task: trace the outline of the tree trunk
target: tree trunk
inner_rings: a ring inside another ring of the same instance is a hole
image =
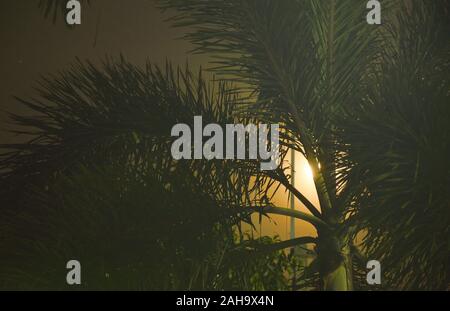
[[[321,240],[318,245],[318,257],[320,265],[320,270],[322,286],[322,289],[328,291],[349,291],[353,290],[353,280],[352,263],[349,244],[343,243],[334,237],[328,237],[325,239],[319,239]]]
[[[353,281],[351,265],[351,260],[348,255],[347,258],[342,261],[342,262],[334,271],[330,272],[323,277],[324,290],[329,291],[353,291]]]

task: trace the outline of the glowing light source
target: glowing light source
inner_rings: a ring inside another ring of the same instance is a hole
[[[303,168],[305,174],[309,179],[313,179],[313,175],[314,176],[312,168],[310,166],[306,160]]]

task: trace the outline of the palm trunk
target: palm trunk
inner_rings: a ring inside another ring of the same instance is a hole
[[[351,266],[351,260],[349,261],[344,259],[344,260],[334,271],[330,272],[323,277],[324,290],[329,291],[352,291],[353,289],[352,271]]]
[[[318,245],[318,258],[320,266],[320,270],[322,289],[328,291],[349,291],[353,290],[353,281],[352,262],[350,252],[350,248],[348,244],[341,243],[336,237],[321,239]]]

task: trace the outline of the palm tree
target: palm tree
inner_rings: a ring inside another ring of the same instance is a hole
[[[397,3],[382,1],[384,25],[380,26],[367,25],[365,5],[349,1],[196,1],[166,0],[161,3],[163,8],[174,8],[179,12],[173,19],[175,26],[189,26],[195,30],[185,37],[197,46],[196,52],[212,54],[217,58],[216,72],[243,84],[242,91],[254,93],[255,99],[246,108],[246,112],[262,121],[281,123],[287,135],[282,139],[284,145],[303,154],[314,172],[314,180],[320,203],[320,211],[297,189],[292,187],[282,168],[269,177],[287,188],[310,211],[308,215],[285,214],[308,221],[316,226],[318,235],[315,240],[317,260],[310,266],[318,271],[322,288],[328,290],[352,290],[353,259],[359,251],[355,244],[356,233],[366,233],[363,244],[366,254],[381,260],[388,273],[386,277],[391,286],[399,288],[447,288],[449,278],[448,259],[448,241],[439,236],[448,232],[450,222],[448,209],[449,199],[444,189],[448,188],[448,165],[444,159],[449,155],[448,135],[449,95],[448,73],[449,55],[448,33],[449,7],[445,1],[426,2],[410,1]]]
[[[192,123],[193,115],[202,115],[206,121],[222,124],[233,122],[237,98],[221,83],[209,88],[201,77],[195,78],[191,72],[172,69],[169,64],[163,69],[148,64],[144,70],[122,59],[115,61],[108,60],[98,68],[89,63],[76,62],[70,70],[41,82],[40,98],[21,102],[37,114],[33,116],[11,116],[33,139],[23,144],[3,145],[6,150],[0,157],[2,217],[0,221],[1,287],[7,289],[68,289],[63,277],[66,261],[77,257],[86,268],[84,289],[278,289],[286,285],[284,275],[288,258],[282,253],[265,253],[251,262],[243,262],[227,256],[228,252],[236,251],[236,242],[245,239],[245,248],[262,247],[273,240],[265,238],[256,240],[242,236],[237,238],[233,227],[248,219],[248,212],[235,207],[250,201],[249,193],[264,197],[258,186],[266,180],[255,171],[256,163],[239,166],[229,161],[174,161],[170,153],[171,140],[170,131],[174,123]],[[258,274],[264,268],[266,273]]]
[[[446,190],[450,186],[448,158],[450,151],[448,119],[450,115],[449,96],[450,92],[449,69],[450,50],[449,41],[444,39],[450,28],[449,18],[450,8],[447,1],[438,1],[431,4],[416,1],[405,7],[394,23],[387,27],[384,42],[386,55],[373,77],[373,89],[364,106],[354,110],[342,129],[345,142],[341,146],[343,169],[347,160],[351,162],[351,171],[346,178],[349,187],[362,190],[357,204],[351,209],[349,222],[354,224],[357,231],[364,230],[366,235],[362,244],[365,253],[371,258],[378,258],[383,265],[384,276],[389,282],[389,287],[414,290],[421,289],[448,289],[450,277],[449,265],[449,241],[444,238],[450,234],[450,198]]]
[[[18,197],[27,197],[28,189],[41,185],[40,193],[55,176],[73,175],[80,160],[90,172],[103,163],[139,165],[139,171],[149,171],[158,178],[169,175],[168,190],[180,179],[187,179],[192,187],[179,192],[189,198],[189,191],[211,199],[225,214],[219,213],[222,225],[229,228],[243,219],[251,223],[250,214],[277,214],[305,220],[317,229],[317,237],[305,236],[268,245],[255,245],[244,240],[239,250],[252,259],[254,255],[306,244],[314,245],[315,259],[303,272],[294,288],[318,288],[326,290],[350,290],[363,287],[364,278],[360,271],[368,259],[379,259],[386,270],[382,285],[388,288],[441,289],[449,287],[448,240],[443,239],[449,232],[448,159],[449,76],[448,7],[444,1],[392,3],[384,0],[383,26],[368,25],[365,20],[366,8],[350,0],[331,1],[209,0],[165,0],[160,2],[162,8],[179,10],[173,21],[178,26],[189,26],[195,30],[186,37],[198,46],[197,51],[218,57],[214,71],[224,79],[217,90],[209,90],[202,78],[193,84],[192,75],[171,70],[137,69],[123,60],[113,64],[107,63],[100,69],[79,63],[62,76],[48,80],[41,99],[24,103],[41,115],[34,117],[14,116],[20,124],[37,129],[31,133],[35,138],[26,144],[3,146],[13,150],[2,155],[0,165],[5,196],[13,207]],[[320,206],[315,206],[302,192],[301,187],[293,187],[288,165],[284,160],[275,171],[259,172],[257,162],[203,161],[173,162],[168,152],[170,127],[177,123],[191,123],[193,115],[201,115],[210,122],[219,124],[252,121],[280,124],[283,160],[289,150],[300,152],[312,168]],[[283,186],[307,208],[308,213],[273,205],[273,192]],[[230,79],[235,85],[225,87]]]

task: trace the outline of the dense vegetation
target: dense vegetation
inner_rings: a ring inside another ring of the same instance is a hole
[[[65,261],[78,257],[85,267],[83,289],[313,289],[336,290],[367,289],[363,272],[368,259],[377,259],[383,264],[383,289],[447,289],[449,285],[450,183],[449,107],[450,15],[448,1],[383,1],[385,13],[382,26],[367,25],[364,5],[355,5],[354,0],[306,1],[235,0],[160,0],[160,8],[178,10],[173,23],[193,30],[185,37],[196,45],[197,51],[217,57],[215,73],[225,81],[210,83],[188,70],[152,67],[138,68],[122,59],[105,61],[102,66],[76,62],[70,70],[45,80],[37,98],[20,101],[36,113],[32,116],[11,116],[33,138],[26,143],[2,146],[6,150],[0,158],[2,216],[0,220],[0,285],[5,288],[64,288]],[[261,172],[257,161],[174,161],[170,154],[170,128],[177,123],[191,124],[194,115],[202,115],[205,122],[221,124],[252,121],[281,124],[282,158],[292,149],[304,154],[312,169],[321,207],[313,205],[298,188],[291,187],[288,162],[283,161],[277,170]],[[275,213],[305,220],[316,228],[318,237],[307,236],[288,241],[248,236],[240,231],[242,222],[251,223],[251,213],[259,213],[262,218]],[[284,187],[310,210],[304,213],[273,205],[274,190]],[[280,249],[313,244],[313,261],[306,267]],[[294,285],[288,277],[292,268],[301,273]]]

